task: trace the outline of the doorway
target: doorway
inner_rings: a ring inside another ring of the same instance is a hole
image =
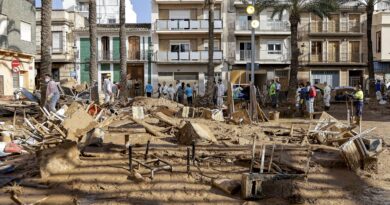
[[[103,36],[101,40],[102,42],[102,60],[110,60],[110,51],[109,53],[110,49],[110,40],[108,36]]]
[[[355,87],[355,86],[359,85],[363,86],[363,71],[361,70],[350,70],[349,73],[349,86]]]
[[[339,58],[340,42],[338,41],[329,41],[328,46],[328,62],[339,62]]]

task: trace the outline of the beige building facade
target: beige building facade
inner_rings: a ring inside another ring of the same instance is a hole
[[[388,8],[387,10],[379,11],[374,14],[372,32],[373,41],[374,61],[374,65],[375,71],[378,76],[377,79],[383,79],[387,82],[390,82],[390,39],[387,37],[390,36],[390,11]]]
[[[246,12],[246,7],[241,0],[217,1],[216,10],[215,46],[214,48],[215,72],[224,80],[239,84],[250,83],[249,71],[252,52],[255,52],[255,84],[261,88],[272,79],[279,79],[282,85],[282,90],[287,90],[289,78],[291,52],[290,43],[291,35],[288,17],[288,13],[283,13],[279,19],[279,16],[272,17],[273,9],[269,8],[251,17]],[[354,86],[358,84],[363,84],[367,76],[367,52],[366,21],[363,9],[357,9],[348,3],[341,6],[340,10],[323,19],[309,13],[303,14],[299,29],[299,48],[301,52],[298,78],[300,82],[322,83],[326,82],[333,87],[344,86]],[[204,8],[204,1],[198,0],[154,0],[152,6],[152,39],[154,47],[154,59],[156,64],[153,68],[153,83],[165,81],[173,82],[174,80],[197,81],[200,85],[205,82],[204,77],[207,67],[207,12]],[[251,40],[251,20],[259,20],[260,25],[255,31],[255,45],[252,49]]]

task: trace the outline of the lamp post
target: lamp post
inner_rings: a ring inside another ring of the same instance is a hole
[[[77,66],[78,50],[77,51],[76,41],[72,47],[74,54],[74,75],[73,77],[77,80],[78,80],[77,77],[78,77],[77,74]]]
[[[250,115],[253,122],[254,118],[254,114],[256,110],[256,106],[254,102],[256,102],[256,89],[254,89],[254,82],[255,76],[254,78],[255,60],[256,53],[255,36],[255,31],[259,26],[259,21],[255,19],[254,20],[256,10],[255,9],[255,0],[252,0],[252,5],[249,5],[246,9],[247,14],[252,16],[251,17],[252,21],[251,22],[251,69],[250,88]]]

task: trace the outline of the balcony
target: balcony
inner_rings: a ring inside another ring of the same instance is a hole
[[[209,28],[208,19],[197,20],[179,19],[172,19],[168,20],[157,20],[155,26],[157,32],[160,33],[168,32],[169,33],[207,33]],[[214,27],[217,32],[222,32],[223,24],[222,20],[219,19],[214,21]]]
[[[257,35],[261,34],[270,35],[291,35],[289,23],[286,21],[260,21],[260,26],[254,30]],[[236,23],[236,29],[235,34],[241,34],[250,35],[251,33],[251,21],[243,21],[237,20]]]
[[[308,54],[302,55],[299,60],[303,63],[312,64],[338,64],[336,65],[343,64],[365,64],[365,55],[361,53],[331,53],[325,52],[323,53],[318,55],[312,54]]]
[[[259,50],[261,51],[256,51],[255,61],[261,63],[274,63],[279,64],[277,63],[283,64],[290,63],[290,53],[283,51],[282,51],[281,51]],[[252,50],[241,50],[236,58],[237,63],[246,63],[251,61]]]
[[[157,62],[168,63],[207,63],[209,58],[208,57],[208,52],[209,51],[205,50],[203,51],[199,51],[179,52],[159,51],[155,53],[155,59]],[[221,51],[214,51],[214,62],[221,62],[223,59],[223,52]]]
[[[120,59],[120,51],[105,51],[99,50],[98,53],[98,60],[101,61],[119,61]],[[137,52],[135,56],[130,56],[130,55],[127,51],[126,56],[127,54],[127,61],[145,61],[146,59],[145,55],[147,55],[143,52]]]
[[[360,23],[352,22],[343,22],[339,23],[333,22],[324,22],[318,21],[320,22],[312,22],[308,24],[308,27],[309,35],[363,35],[362,25]]]

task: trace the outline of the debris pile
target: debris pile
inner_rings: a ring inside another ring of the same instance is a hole
[[[7,155],[0,164],[0,173],[9,175],[2,176],[0,185],[4,186],[19,179],[37,176],[47,178],[72,171],[82,164],[80,157],[98,157],[99,154],[88,152],[90,146],[100,147],[104,150],[115,150],[106,143],[107,136],[116,136],[124,139],[124,144],[118,144],[119,153],[128,158],[126,170],[134,181],[144,183],[154,179],[159,172],[176,173],[180,164],[186,163],[184,171],[201,183],[205,182],[229,195],[237,195],[241,191],[242,199],[259,199],[272,192],[278,184],[290,183],[287,181],[306,179],[311,169],[320,166],[326,167],[345,166],[352,170],[363,169],[374,170],[378,155],[382,150],[382,139],[368,136],[373,129],[355,132],[356,125],[342,123],[327,113],[323,112],[319,120],[290,122],[291,126],[276,126],[274,122],[279,120],[276,112],[271,122],[258,106],[259,119],[262,123],[252,122],[246,110],[240,109],[228,115],[221,110],[188,107],[165,99],[155,99],[138,97],[129,102],[121,102],[111,105],[103,105],[89,104],[82,101],[67,99],[58,112],[54,113],[39,107],[39,114],[24,114],[20,125],[0,125],[0,154]],[[241,167],[241,171],[233,173],[240,176],[234,179],[221,175],[211,175],[207,174],[210,169],[223,168],[225,164]],[[170,143],[175,151],[167,150],[159,151],[150,140],[161,140],[162,145]],[[137,144],[135,139],[143,138],[146,143]],[[17,171],[27,173],[17,176],[11,174]],[[70,82],[68,88],[75,89]],[[296,196],[295,192],[288,196]]]

